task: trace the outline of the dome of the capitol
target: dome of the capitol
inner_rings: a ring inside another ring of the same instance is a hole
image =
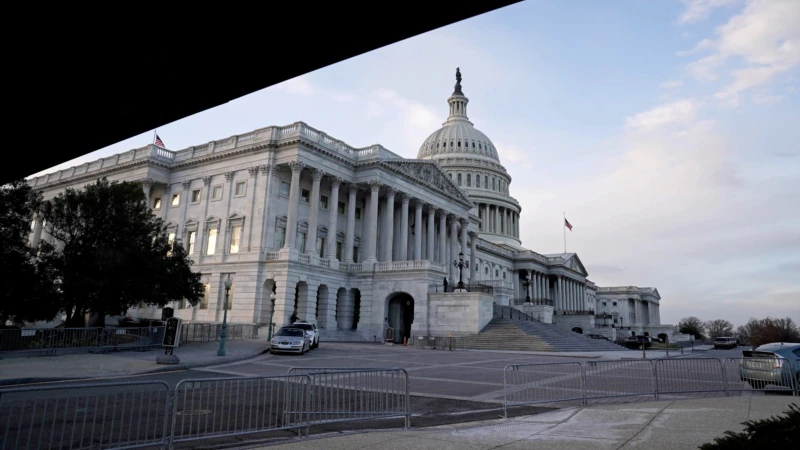
[[[461,74],[457,68],[455,91],[448,100],[450,107],[449,116],[441,128],[431,134],[423,143],[418,153],[417,159],[431,159],[448,158],[460,156],[476,159],[486,159],[499,163],[499,158],[495,146],[485,134],[475,128],[472,122],[468,120],[467,111],[468,99],[461,90]]]

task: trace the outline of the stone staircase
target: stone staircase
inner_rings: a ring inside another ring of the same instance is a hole
[[[488,323],[480,333],[469,337],[467,347],[473,349],[514,350],[521,351],[564,352],[626,351],[625,348],[608,341],[592,339],[580,334],[560,328],[553,324],[542,323],[522,313],[518,314],[515,310],[509,319],[509,311],[502,309],[509,307],[496,306],[494,318]]]

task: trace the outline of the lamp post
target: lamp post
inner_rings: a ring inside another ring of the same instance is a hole
[[[267,342],[271,341],[273,330],[273,320],[276,297],[275,293],[274,292],[270,294],[271,308],[269,323],[268,328],[268,337]]]
[[[228,306],[229,292],[232,286],[233,282],[229,274],[224,282],[225,292],[224,310],[223,321],[221,329],[220,338],[220,344],[218,352],[218,356],[226,356],[225,346],[227,335],[227,312]]]
[[[523,282],[523,286],[525,287],[526,292],[526,296],[525,300],[527,304],[531,302],[530,293],[531,278],[530,275],[527,275]]]
[[[459,259],[453,261],[454,266],[459,269],[459,276],[458,289],[464,289],[463,279],[462,277],[464,268],[469,268],[469,261],[464,261],[463,256],[463,252],[459,252]]]

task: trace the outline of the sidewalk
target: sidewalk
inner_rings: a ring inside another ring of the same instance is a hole
[[[294,442],[264,447],[246,447],[270,450],[364,449],[467,450],[502,449],[616,449],[645,448],[649,450],[695,449],[728,431],[743,431],[743,421],[762,419],[785,413],[790,403],[799,403],[797,397],[769,395],[695,399],[593,406],[580,408],[571,408],[524,417],[427,428],[414,428],[407,430],[355,433],[343,435],[311,437]],[[417,418],[416,426],[422,425]]]
[[[194,342],[182,345],[173,353],[180,358],[180,365],[161,365],[156,363],[156,358],[164,353],[164,349],[160,348],[141,352],[135,350],[103,354],[84,353],[53,356],[0,358],[0,386],[50,381],[62,381],[74,379],[113,377],[180,370],[209,366],[249,359],[267,352],[268,347],[264,338],[226,341],[226,357],[217,356],[219,342]]]

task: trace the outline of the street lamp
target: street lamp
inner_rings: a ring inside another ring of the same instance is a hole
[[[531,302],[530,293],[531,278],[530,275],[527,275],[523,282],[523,286],[525,287],[526,291],[526,296],[525,300],[527,304]]]
[[[220,344],[218,352],[218,356],[226,356],[225,346],[227,335],[227,314],[228,306],[229,292],[232,286],[233,282],[229,274],[224,282],[225,292],[224,310],[223,321],[220,336]]]
[[[268,337],[267,342],[271,341],[273,330],[273,319],[276,296],[274,292],[270,294],[271,307],[270,318],[268,328]]]
[[[459,252],[459,259],[453,261],[454,266],[459,269],[459,276],[458,289],[464,289],[464,285],[462,276],[464,268],[469,268],[469,261],[464,261],[463,256],[463,252]]]

